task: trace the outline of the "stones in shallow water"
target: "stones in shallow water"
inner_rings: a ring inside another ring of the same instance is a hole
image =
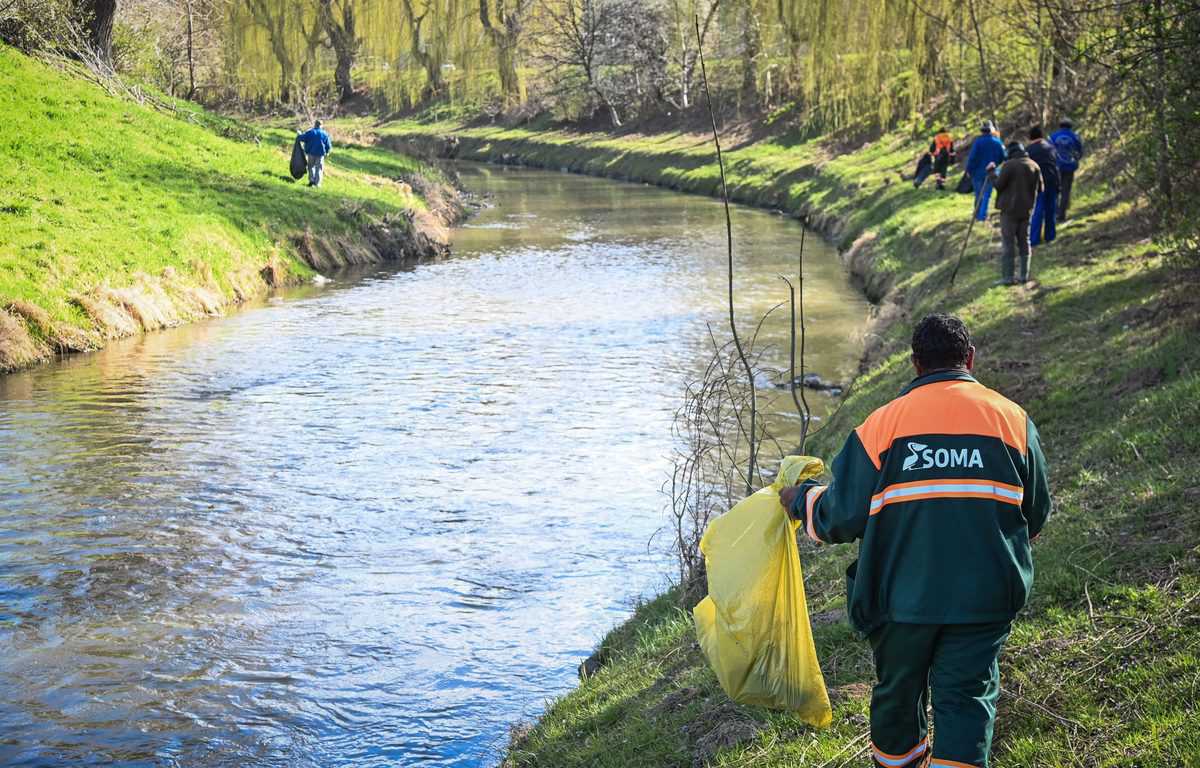
[[[795,381],[796,386],[826,393],[833,397],[840,397],[844,390],[843,385],[826,381],[817,374],[813,373],[809,373],[801,377],[797,377]],[[787,389],[791,387],[791,382],[786,380],[776,385],[781,389]]]

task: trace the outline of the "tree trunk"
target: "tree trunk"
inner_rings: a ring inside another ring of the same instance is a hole
[[[343,103],[352,98],[354,94],[352,76],[352,70],[358,54],[360,42],[357,37],[355,9],[350,0],[343,0],[341,8],[341,19],[339,23],[333,12],[332,0],[321,0],[321,21],[336,55],[335,82],[339,96],[339,101]]]
[[[515,50],[515,44],[507,36],[503,36],[497,47],[497,53],[498,71],[501,89],[507,100],[515,100],[520,91],[519,77],[517,72]]]
[[[995,92],[992,86],[988,72],[986,58],[986,51],[983,36],[976,12],[975,0],[968,0],[969,15],[974,28],[977,44],[982,80],[987,95],[990,112],[990,117],[994,125],[999,127],[997,106],[995,98]]]
[[[92,0],[92,15],[89,28],[91,46],[101,62],[111,68],[113,61],[113,35],[114,21],[118,6],[118,0]]]
[[[506,103],[514,103],[520,95],[520,83],[517,68],[518,43],[524,14],[530,4],[525,0],[518,0],[516,7],[506,10],[504,1],[497,3],[497,18],[494,23],[488,0],[479,0],[479,19],[493,45],[496,49],[498,74],[502,93]]]
[[[295,64],[284,38],[285,24],[283,16],[271,14],[274,8],[263,0],[248,0],[248,6],[255,19],[267,32],[272,51],[280,67],[280,78],[279,101],[284,105],[292,102],[292,87],[295,71]],[[306,43],[312,44],[306,33]]]
[[[1155,68],[1154,89],[1156,143],[1158,147],[1156,167],[1158,192],[1165,203],[1171,201],[1173,194],[1170,153],[1170,137],[1168,131],[1166,93],[1167,74],[1165,52],[1168,43],[1164,26],[1164,15],[1163,0],[1154,0],[1154,60]]]
[[[426,46],[423,30],[423,26],[428,13],[417,14],[410,0],[403,0],[402,6],[412,30],[410,50],[412,55],[421,65],[427,75],[427,82],[423,95],[423,99],[432,100],[442,95],[445,89],[445,84],[442,78],[441,63],[438,58],[429,52]]]
[[[693,76],[694,65],[689,56],[685,54],[684,64],[681,68],[680,88],[681,90],[681,101],[682,109],[687,110],[690,105],[690,92]]]
[[[611,101],[610,101],[601,93],[600,95],[603,102],[609,113],[610,119],[613,127],[618,128],[622,126],[618,111]]]
[[[743,7],[743,43],[741,101],[749,105],[752,111],[758,108],[759,97],[756,66],[762,49],[761,32],[759,28],[759,23],[750,0],[746,0]]]
[[[186,30],[187,38],[187,55],[189,82],[189,89],[187,95],[187,100],[194,100],[196,92],[195,77],[194,41],[193,18],[193,5],[192,0],[187,0],[186,4],[187,20],[187,26]]]
[[[337,60],[335,70],[335,83],[338,90],[340,102],[345,103],[353,97],[354,92],[351,72],[355,57],[346,53],[344,49],[338,48],[336,52]]]

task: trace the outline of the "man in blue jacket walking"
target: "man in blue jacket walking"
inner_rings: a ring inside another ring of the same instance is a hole
[[[321,183],[323,174],[323,165],[325,157],[331,153],[331,142],[328,133],[323,130],[321,120],[316,120],[312,128],[298,136],[306,155],[310,187],[319,187]]]
[[[989,119],[982,124],[981,133],[973,142],[967,159],[966,170],[972,180],[976,203],[976,216],[979,221],[986,221],[992,187],[988,172],[989,165],[998,166],[1006,159],[1005,147],[999,137],[995,135],[995,127]]]
[[[1060,181],[1060,192],[1057,216],[1058,222],[1065,222],[1071,198],[1074,176],[1084,152],[1083,144],[1080,138],[1073,130],[1072,120],[1064,119],[1060,123],[1059,130],[1051,135],[1050,140],[1056,150]]]

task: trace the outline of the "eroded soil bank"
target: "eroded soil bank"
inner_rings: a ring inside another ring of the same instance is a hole
[[[39,61],[0,45],[0,103],[13,122],[0,147],[8,161],[0,170],[0,374],[37,364],[62,354],[99,349],[111,340],[210,317],[268,291],[347,266],[388,261],[410,263],[436,259],[448,252],[448,229],[464,214],[457,191],[438,170],[390,151],[343,141],[337,134],[324,186],[311,190],[284,173],[293,135],[288,129],[249,127],[180,102],[165,106],[117,97],[66,64]]]

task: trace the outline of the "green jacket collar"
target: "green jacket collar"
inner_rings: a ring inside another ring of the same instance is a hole
[[[977,383],[977,380],[972,377],[969,373],[961,370],[943,370],[923,375],[912,380],[901,392],[901,396],[905,395],[919,387],[928,384],[946,381],[964,381]]]

